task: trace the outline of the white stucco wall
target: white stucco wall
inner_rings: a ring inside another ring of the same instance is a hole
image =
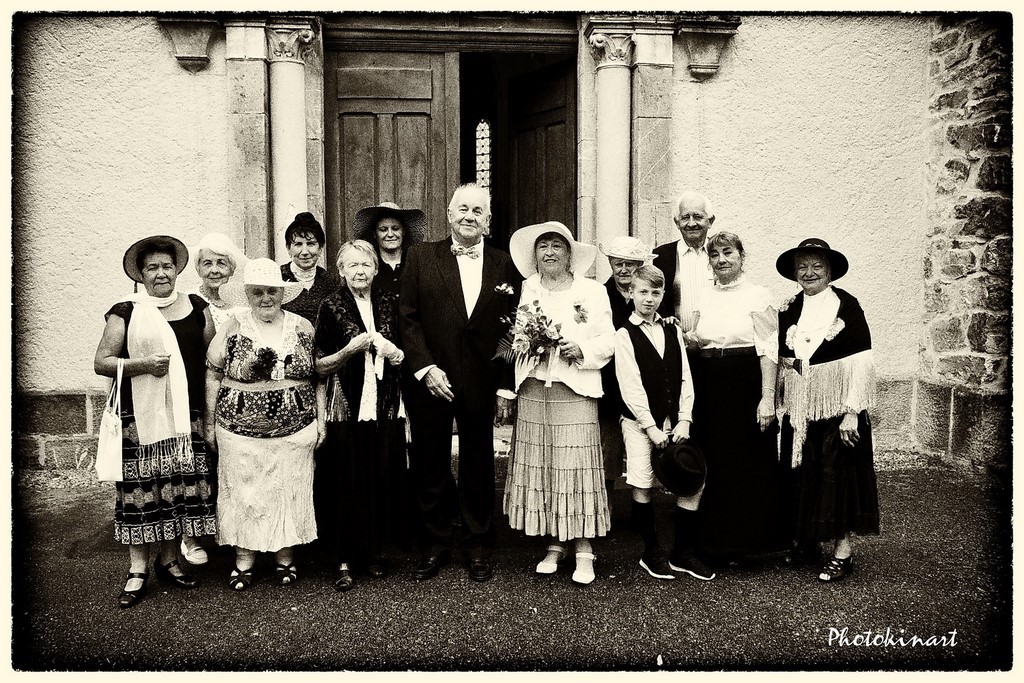
[[[916,372],[923,313],[923,247],[926,230],[926,164],[931,150],[925,137],[930,89],[927,79],[930,31],[927,19],[908,15],[883,17],[747,16],[724,52],[719,73],[704,83],[693,81],[687,69],[687,53],[681,40],[675,40],[674,105],[672,128],[672,192],[691,187],[706,193],[717,206],[716,228],[733,231],[745,241],[748,275],[781,298],[799,290],[798,286],[780,277],[773,268],[778,254],[809,236],[821,237],[850,258],[851,273],[836,284],[859,298],[870,324],[879,371],[884,377],[910,377]],[[678,237],[668,215],[658,229],[659,244]]]
[[[132,287],[121,267],[122,252],[134,241],[149,234],[171,234],[191,246],[207,231],[226,229],[228,212],[226,160],[228,128],[223,28],[215,33],[209,45],[210,66],[194,75],[178,65],[170,38],[153,17],[48,18],[39,18],[16,28],[14,63],[16,76],[14,216],[17,390],[81,390],[105,387],[108,381],[93,375],[92,362],[103,324],[103,313]],[[195,288],[199,282],[191,262],[179,282],[179,289]]]

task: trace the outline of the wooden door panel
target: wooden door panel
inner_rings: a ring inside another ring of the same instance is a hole
[[[429,171],[428,156],[429,151],[428,146],[430,123],[428,116],[401,116],[395,118],[395,160],[394,167],[398,172],[396,202],[403,207],[426,207],[428,199],[428,185],[427,180]]]
[[[562,222],[575,234],[576,219],[575,71],[572,62],[565,62],[517,77],[510,82],[509,119],[512,172],[509,179],[510,214],[512,230],[531,224],[551,220]]]
[[[340,166],[341,174],[341,198],[345,206],[360,207],[373,204],[375,163],[375,146],[376,118],[371,115],[352,114],[339,117],[338,122],[341,156],[344,161]],[[346,233],[340,240],[334,240],[335,247],[349,238],[352,217],[346,215]]]
[[[458,61],[443,53],[368,52],[346,51],[329,53],[325,73],[327,100],[326,150],[328,158],[327,207],[328,257],[334,259],[337,245],[351,238],[358,209],[385,201],[422,209],[428,217],[428,236],[436,239],[447,232],[445,213],[448,191],[459,182],[450,169],[458,167],[458,147],[447,142],[458,123]]]

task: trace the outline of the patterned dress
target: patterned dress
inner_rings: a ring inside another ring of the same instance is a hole
[[[313,381],[313,342],[311,325],[300,317],[285,311],[283,337],[277,349],[263,343],[249,311],[225,323],[207,352],[210,365],[224,370],[224,379],[217,397],[216,436],[220,453],[219,474],[218,543],[260,551],[274,551],[315,540],[316,532],[312,497],[314,464],[313,451],[317,439],[315,391]],[[274,381],[282,381],[282,388],[273,388]]]
[[[201,433],[201,418],[204,401],[205,380],[203,331],[206,321],[204,310],[207,303],[195,295],[188,296],[194,310],[182,319],[168,321],[176,339],[184,363],[188,387],[191,439],[194,456],[192,463],[179,462],[154,455],[144,456],[140,448],[133,407],[132,380],[125,377],[121,387],[123,442],[123,481],[116,483],[114,526],[114,539],[129,546],[176,539],[184,535],[196,537],[216,533],[215,496],[212,485],[212,469]],[[111,307],[106,316],[115,315],[123,319],[127,331],[134,307],[131,302],[120,302]],[[128,334],[119,355],[128,359]]]

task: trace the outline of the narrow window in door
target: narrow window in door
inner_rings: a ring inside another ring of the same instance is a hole
[[[491,152],[491,127],[490,122],[486,119],[481,119],[477,125],[475,138],[476,142],[476,176],[475,180],[478,185],[490,189]]]

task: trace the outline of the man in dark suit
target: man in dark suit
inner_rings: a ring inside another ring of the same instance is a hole
[[[702,292],[713,287],[713,272],[710,267],[706,246],[707,234],[715,219],[714,209],[709,199],[703,195],[692,191],[684,191],[678,199],[673,219],[680,233],[681,239],[656,247],[653,265],[662,271],[666,280],[665,294],[658,312],[664,317],[676,316],[684,333],[691,333],[696,324],[695,313]]]
[[[419,544],[422,556],[412,575],[419,581],[433,577],[449,561],[454,544],[460,541],[472,580],[485,581],[492,577],[491,556],[495,538],[494,524],[495,488],[493,429],[495,418],[508,419],[513,402],[497,395],[502,367],[493,358],[508,326],[504,319],[515,311],[521,278],[507,254],[482,243],[490,220],[490,197],[487,190],[472,183],[455,190],[447,212],[451,237],[440,241],[410,247],[400,292],[400,329],[410,375],[405,392],[412,438],[411,463],[416,501],[421,517]],[[457,425],[459,442],[458,485],[451,474],[452,419]],[[462,538],[455,539],[451,515],[456,508],[461,518]]]

